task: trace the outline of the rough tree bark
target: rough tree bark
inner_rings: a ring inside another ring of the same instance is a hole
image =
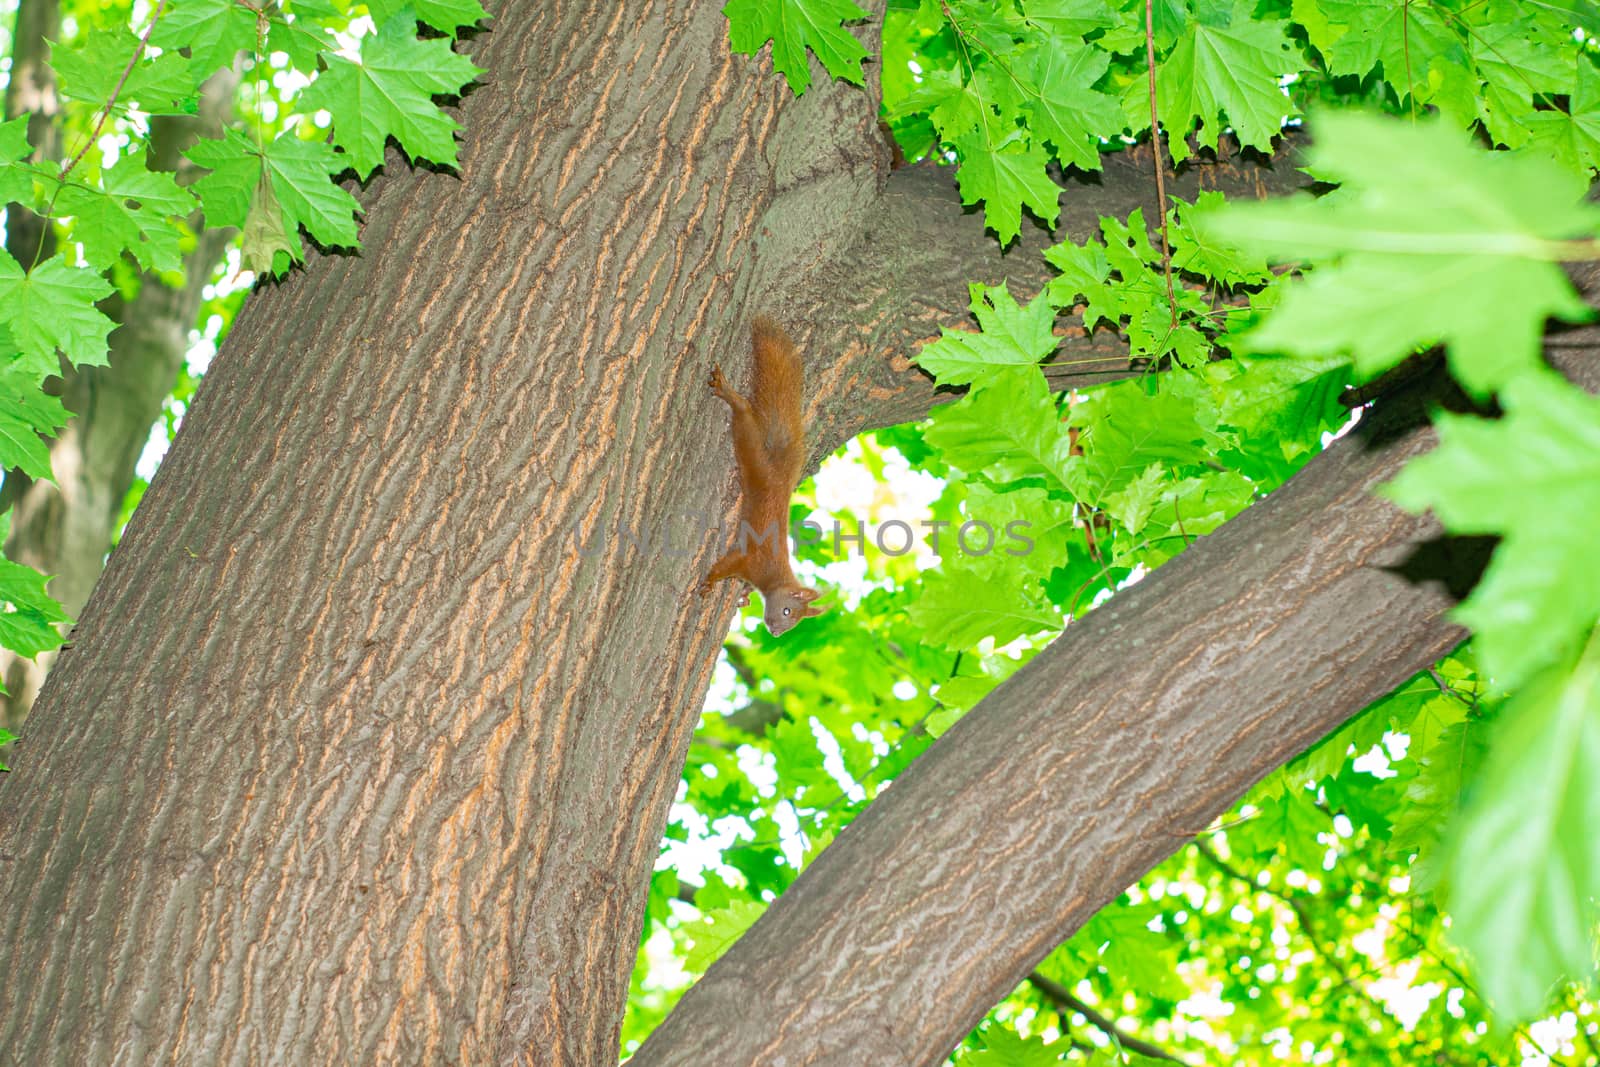
[[[945,182],[912,169],[889,176],[870,94],[821,81],[796,101],[763,61],[729,56],[719,6],[557,0],[506,7],[473,48],[486,82],[464,100],[461,176],[408,172],[398,157],[364,190],[363,255],[313,258],[302,273],[252,295],[43,692],[0,802],[0,1051],[21,1063],[612,1063],[649,872],[735,593],[701,604],[689,592],[722,543],[681,520],[696,509],[727,515],[734,489],[722,414],[703,385],[711,359],[742,352],[749,315],[767,311],[793,327],[809,357],[818,453],[860,429],[926,412],[933,390],[903,363],[913,342],[965,317],[967,279],[1037,283],[1044,271],[1026,245],[1002,258]],[[1215,649],[1146,615],[1144,591],[1081,628],[1106,656],[1079,666],[1085,692],[1125,665],[1145,704],[1099,702],[1083,716],[1134,741],[1166,722],[1187,745],[1156,767],[1124,763],[1129,801],[1197,817],[1242,790],[1270,748],[1256,730],[1311,736],[1294,701],[1179,720],[1146,703],[1203,689],[1220,668],[1254,663],[1242,635],[1214,624]],[[966,856],[933,851],[933,877],[964,868],[972,894],[1036,956],[1068,919],[1060,899],[1040,918],[1007,899],[1006,850],[1045,847],[1022,812],[988,807],[997,835]],[[1183,830],[1087,812],[1082,795],[1050,790],[1066,811],[1047,826],[1097,848],[1070,896],[1111,895]],[[888,1005],[935,1008],[967,1021],[973,999],[936,1000],[962,979],[997,995],[1018,952],[990,963],[957,942],[938,985],[886,991],[866,967],[836,973],[859,987],[862,1018],[905,1019]],[[1039,722],[1055,737],[1021,773],[1045,782],[1084,726],[1028,707],[1062,708],[1060,672],[1035,670],[953,737],[992,753],[985,723]],[[807,888],[764,923],[792,944],[801,978],[819,976],[835,946]],[[1303,626],[1320,590],[1300,604],[1274,591],[1282,625],[1248,631],[1304,664],[1344,647],[1327,625]],[[1219,543],[1266,573],[1272,544],[1316,524],[1303,502],[1262,510],[1247,545],[1219,534],[1193,549],[1214,562]],[[769,994],[744,949],[687,1002],[746,1015]],[[1204,561],[1177,571],[1197,603],[1254,617],[1252,592]],[[1073,193],[1073,209],[1093,215],[1146,196],[1143,174],[1123,164]],[[574,551],[573,530],[672,530],[685,551],[642,551],[612,536],[594,556]],[[935,1049],[942,1033],[866,1033],[851,1063]],[[1243,165],[1192,170],[1239,194],[1294,175]],[[1369,469],[1354,463],[1322,491],[1355,507]],[[900,856],[884,842],[883,865],[839,874],[849,900]],[[650,1056],[671,1060],[687,1038],[675,1019]],[[904,825],[893,811],[866,818],[855,842]],[[800,1062],[827,1047],[783,1044],[770,1062]],[[1196,655],[1152,662],[1147,650],[1182,640]],[[782,1004],[786,1039],[813,1039]],[[1421,663],[1373,654],[1378,667],[1400,673]],[[1182,783],[1198,774],[1211,779],[1199,800]],[[1418,617],[1396,593],[1392,618]],[[911,775],[885,797],[925,788]],[[1067,351],[1106,352],[1078,335]],[[938,802],[983,805],[977,792]]]
[[[6,472],[0,507],[13,506],[11,533],[4,546],[7,557],[52,576],[48,590],[72,617],[82,609],[102,569],[138,461],[184,359],[205,283],[209,282],[233,231],[204,227],[198,212],[190,221],[197,241],[185,258],[183,285],[173,286],[157,272],[141,272],[134,297],[113,296],[102,308],[120,326],[112,333],[106,367],[66,367],[57,390],[72,418],[50,445],[53,481],[35,481],[16,469]],[[43,60],[48,42],[60,38],[60,12],[57,0],[21,0],[13,45],[13,75],[6,94],[6,116],[27,115],[36,159],[60,159],[61,118],[53,71]],[[201,135],[217,136],[231,108],[237,76],[224,71],[207,84],[196,116],[161,116],[152,120],[151,169],[177,172],[181,183],[194,177],[180,154]],[[0,696],[0,728],[17,730],[29,712],[56,653],[26,659],[0,649],[0,674],[7,692]],[[17,205],[10,205],[6,243],[11,256],[24,265],[53,254],[53,239],[39,217]]]

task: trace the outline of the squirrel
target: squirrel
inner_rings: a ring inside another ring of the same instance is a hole
[[[802,417],[803,364],[794,345],[778,323],[762,315],[752,322],[753,372],[749,399],[730,387],[719,365],[714,365],[708,382],[713,393],[729,405],[734,450],[741,485],[740,530],[736,543],[714,565],[698,589],[702,596],[709,595],[715,582],[738,577],[762,592],[764,623],[774,636],[783,634],[804,618],[821,614],[823,609],[811,605],[820,592],[801,585],[792,572],[789,551],[789,500],[802,475],[805,453]],[[748,604],[748,588],[737,603]]]

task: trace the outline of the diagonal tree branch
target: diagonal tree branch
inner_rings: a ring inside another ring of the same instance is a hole
[[[1370,491],[1435,442],[1424,412],[1449,394],[1414,386],[1387,398],[1383,410],[1310,462],[1289,484],[1075,626],[951,729],[846,830],[689,993],[639,1051],[637,1064],[777,1063],[804,1051],[811,1061],[912,1064],[935,1063],[1055,945],[1274,768],[1458,643],[1465,633],[1444,616],[1452,599],[1440,583],[1417,573],[1416,550],[1440,537],[1434,520],[1403,513]],[[1590,391],[1600,388],[1600,330],[1589,328],[1557,337],[1558,366]],[[1592,300],[1599,271],[1583,277]]]

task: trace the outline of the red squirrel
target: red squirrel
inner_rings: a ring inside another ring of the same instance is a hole
[[[759,316],[752,322],[753,369],[750,399],[730,387],[719,366],[714,364],[709,381],[711,391],[729,405],[734,450],[741,484],[740,532],[734,546],[718,560],[698,589],[707,596],[716,582],[738,577],[762,592],[764,621],[772,635],[782,635],[803,618],[821,614],[823,609],[812,605],[819,591],[801,585],[792,572],[788,545],[790,496],[801,477],[805,456],[802,416],[803,366],[797,350],[782,328],[769,318]],[[747,589],[738,604],[749,603]]]

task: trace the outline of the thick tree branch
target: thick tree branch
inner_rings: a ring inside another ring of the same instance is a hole
[[[1021,302],[1032,298],[1054,273],[1041,254],[1051,243],[1097,235],[1101,216],[1124,217],[1137,208],[1153,223],[1158,211],[1149,171],[1149,148],[1144,146],[1106,156],[1102,173],[1067,178],[1056,235],[1029,224],[1003,253],[977,213],[961,204],[952,169],[926,163],[895,170],[870,214],[865,235],[778,312],[788,321],[807,328],[808,371],[814,392],[826,398],[809,413],[817,454],[824,454],[861,430],[921,418],[932,404],[961,394],[934,393],[931,379],[913,366],[908,358],[945,327],[971,329],[969,283],[1006,284]],[[1173,194],[1192,202],[1201,190],[1219,189],[1236,198],[1282,195],[1307,184],[1305,176],[1294,168],[1294,143],[1272,160],[1228,154],[1186,162],[1171,183]],[[1076,315],[1059,329],[1063,344],[1046,373],[1056,390],[1087,386],[1140,373],[1129,363],[1127,342],[1102,326],[1087,335]]]
[[[1394,396],[1357,431],[1311,461],[1290,483],[1073,627],[943,736],[838,838],[684,999],[636,1056],[638,1064],[779,1063],[804,1055],[811,1062],[919,1064],[936,1062],[1056,944],[1233,802],[1254,782],[1459,642],[1465,634],[1444,616],[1452,601],[1439,582],[1404,578],[1396,571],[1440,532],[1432,518],[1407,515],[1370,492],[1435,441],[1423,411],[1440,396],[1415,387]],[[1560,334],[1550,349],[1582,352],[1558,364],[1587,389],[1600,388],[1600,329]]]

